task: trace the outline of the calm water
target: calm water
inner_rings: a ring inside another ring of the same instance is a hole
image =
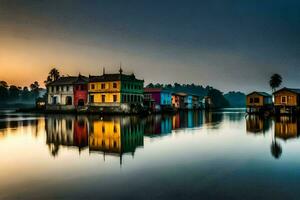
[[[246,117],[243,111],[228,111],[210,113],[196,112],[190,112],[180,113],[174,116],[150,116],[145,118],[129,117],[94,117],[58,115],[39,116],[30,114],[17,114],[3,111],[0,115],[0,199],[158,199],[264,199],[268,198],[279,199],[300,199],[300,156],[299,123],[297,119],[285,117],[274,119],[265,119],[251,116]]]

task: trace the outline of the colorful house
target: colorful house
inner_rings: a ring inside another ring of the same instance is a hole
[[[173,108],[178,109],[176,110],[180,109],[184,109],[185,107],[184,101],[187,94],[185,93],[173,93],[172,96],[172,104]]]
[[[300,109],[300,89],[284,88],[281,89],[273,93],[274,97],[274,102],[275,112],[279,114],[289,114],[298,113]]]
[[[246,105],[248,114],[249,113],[259,113],[273,109],[272,108],[272,96],[269,94],[265,92],[259,92],[255,91],[247,95],[246,100]]]
[[[81,107],[86,105],[88,100],[88,78],[83,76],[79,75],[77,79],[73,84],[74,92],[74,105],[77,109],[77,107]]]
[[[185,96],[184,102],[185,106],[185,109],[189,109],[187,110],[193,109],[193,96],[192,95],[189,95]]]
[[[134,74],[128,75],[122,73],[122,69],[120,69],[119,73],[115,74],[107,74],[106,75],[104,71],[102,76],[90,76],[89,79],[88,89],[89,101],[89,105],[94,108],[101,110],[105,108],[116,108],[120,110],[120,111],[124,111],[129,109],[131,105],[142,105],[143,101],[143,87],[144,81],[136,78]]]
[[[78,76],[73,76],[61,77],[57,80],[47,85],[47,89],[48,95],[46,109],[51,110],[72,110],[78,107],[78,106],[82,106],[86,103],[87,99],[87,88],[86,86],[89,80],[85,77],[80,75]]]
[[[48,100],[46,108],[49,110],[68,110],[73,109],[75,108],[74,103],[74,94],[73,85],[74,83],[77,79],[77,77],[71,76],[73,77],[70,76],[66,77],[62,77],[55,81],[47,85],[48,96]]]
[[[172,96],[171,91],[161,88],[144,88],[144,101],[146,106],[151,109],[155,111],[159,111],[161,110],[168,109],[172,108]]]

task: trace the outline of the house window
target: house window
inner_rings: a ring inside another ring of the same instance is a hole
[[[113,102],[117,102],[117,95],[113,95]]]
[[[250,103],[253,103],[253,98],[250,98]]]
[[[117,128],[115,124],[114,126],[113,130],[114,128],[114,133],[117,133]]]
[[[254,103],[259,103],[259,98],[254,98]]]
[[[71,96],[67,96],[66,99],[66,105],[72,105],[72,97]]]
[[[90,103],[94,103],[94,95],[91,95],[90,98]]]
[[[105,126],[102,126],[102,133],[105,133]]]
[[[95,84],[91,84],[91,89],[95,89]]]
[[[102,95],[102,102],[105,102],[105,95]]]
[[[105,83],[101,84],[101,89],[105,89],[105,84],[103,84]]]
[[[287,97],[286,96],[282,96],[281,99],[281,103],[287,103]]]
[[[113,88],[117,88],[117,83],[113,83]]]
[[[66,86],[66,91],[69,91],[69,86]]]

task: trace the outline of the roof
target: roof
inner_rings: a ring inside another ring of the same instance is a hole
[[[279,92],[285,90],[298,94],[300,94],[300,89],[291,88],[287,88],[285,87],[283,88],[278,90],[274,92],[274,94]]]
[[[262,96],[267,97],[271,97],[273,96],[268,93],[264,92],[255,91],[250,93],[246,96],[248,96],[251,95],[255,93]]]
[[[168,90],[163,88],[144,88],[144,92],[149,93],[162,92],[166,92],[170,93],[172,92]]]
[[[63,85],[71,85],[76,81],[78,77],[74,76],[68,76],[66,77],[61,77],[57,80],[48,84],[48,86],[52,86]]]
[[[136,79],[135,75],[133,74],[129,75],[118,73],[116,74],[104,74],[100,76],[89,76],[89,82],[99,82],[116,81],[144,81],[142,80]]]
[[[48,86],[52,86],[67,85],[80,84],[84,84],[88,82],[88,78],[84,76],[80,75],[78,76],[71,76],[61,77],[57,80],[48,84]]]
[[[76,84],[87,84],[89,80],[89,78],[81,75],[80,74],[77,78],[77,80],[73,83]]]

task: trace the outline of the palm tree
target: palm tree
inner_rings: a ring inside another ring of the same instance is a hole
[[[47,80],[44,81],[45,85],[49,84],[50,83],[59,79],[60,77],[60,73],[56,68],[52,68],[54,69],[51,69],[48,75]]]
[[[282,77],[278,74],[276,73],[272,75],[270,79],[269,84],[272,89],[273,94],[276,90],[276,88],[277,88],[281,85],[282,81]]]

